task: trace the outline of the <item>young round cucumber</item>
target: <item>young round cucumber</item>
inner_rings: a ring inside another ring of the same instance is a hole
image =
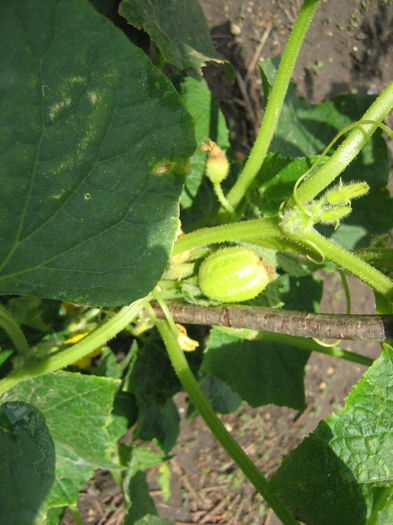
[[[207,257],[202,263],[199,270],[199,286],[204,295],[216,301],[224,303],[245,301],[254,298],[266,287],[270,280],[270,275],[267,267],[257,253],[248,248],[238,246],[220,249]]]

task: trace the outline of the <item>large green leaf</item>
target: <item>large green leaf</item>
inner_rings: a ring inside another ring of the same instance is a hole
[[[177,229],[178,204],[188,157],[194,149],[192,126],[176,92],[164,75],[106,18],[98,14],[88,2],[77,0],[38,0],[34,3],[17,0],[0,4],[0,166],[0,238],[0,293],[33,295],[98,305],[114,305],[125,304],[149,292],[163,273]]]
[[[132,25],[147,32],[158,47],[165,61],[174,65],[181,69],[191,67],[199,73],[207,61],[223,62],[213,47],[211,41],[207,24],[198,0],[147,0],[122,0],[119,12]]]
[[[289,346],[262,339],[251,340],[242,339],[225,333],[219,329],[213,327],[208,340],[202,365],[204,371],[223,381],[244,400],[254,407],[272,403],[282,406],[288,406],[300,410],[304,408],[305,399],[304,392],[304,368],[309,356],[308,352]]]
[[[54,481],[55,459],[55,453],[52,439],[43,416],[36,408],[26,403],[13,401],[4,403],[0,408],[0,523],[10,525],[25,525],[35,523],[40,509],[48,494]]]
[[[393,487],[393,348],[386,344],[382,355],[376,360],[350,394],[343,409],[322,421],[314,432],[301,443],[284,462],[272,479],[272,487],[280,499],[290,507],[299,519],[309,525],[362,525],[373,508],[373,493],[379,487]]]
[[[81,485],[91,477],[97,467],[108,467],[110,463],[106,453],[110,444],[107,428],[111,420],[110,416],[117,382],[108,378],[82,375],[74,373],[60,372],[31,379],[17,385],[5,393],[3,397],[5,401],[26,401],[41,411],[44,417],[55,446],[56,458],[55,483],[48,499],[48,506],[63,506],[74,504]]]

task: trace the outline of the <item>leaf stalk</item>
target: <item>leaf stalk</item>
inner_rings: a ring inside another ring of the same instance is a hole
[[[286,525],[299,525],[299,522],[293,519],[288,510],[275,495],[272,491],[268,481],[235,440],[231,436],[213,410],[194,377],[190,369],[187,361],[179,345],[175,334],[167,321],[156,320],[156,325],[165,344],[169,356],[173,366],[185,390],[188,394],[192,402],[199,412],[207,425],[217,439],[229,455],[270,506],[282,523]]]
[[[305,0],[299,12],[291,33],[287,42],[268,101],[259,131],[257,137],[246,162],[236,182],[229,192],[227,198],[232,207],[236,208],[244,196],[260,169],[264,161],[277,126],[280,114],[295,65],[298,56],[304,39],[315,13],[320,0]]]

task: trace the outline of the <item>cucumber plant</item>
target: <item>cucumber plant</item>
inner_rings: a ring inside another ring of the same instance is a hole
[[[80,488],[99,467],[111,470],[124,491],[127,524],[163,524],[147,491],[145,468],[165,462],[178,434],[179,416],[171,397],[182,389],[235,463],[284,524],[387,524],[393,521],[392,386],[393,253],[386,234],[393,225],[393,202],[386,187],[390,168],[383,132],[392,139],[393,133],[383,121],[393,109],[393,81],[377,96],[341,96],[315,107],[298,98],[289,79],[319,0],[304,0],[279,64],[273,59],[259,64],[266,103],[259,133],[243,167],[231,162],[227,125],[200,72],[207,61],[221,61],[211,44],[198,1],[156,0],[148,4],[140,0],[83,0],[14,0],[0,4],[1,121],[0,370],[0,451],[0,522],[9,524],[59,523],[67,507],[80,523],[76,502]],[[224,427],[216,412],[237,398],[255,407],[269,403],[304,410],[304,367],[312,350],[369,367],[345,401],[345,407],[327,418],[288,457],[269,481]],[[376,301],[375,316],[317,316],[323,286],[315,272],[329,269],[344,275],[352,274],[374,290]],[[319,342],[326,333],[331,337],[381,340],[382,352],[376,360]],[[154,49],[155,65],[146,53],[146,41],[134,30],[144,28]],[[191,339],[182,323],[212,325],[210,332],[193,330]],[[116,356],[118,333],[128,341],[127,352]],[[208,378],[216,395],[205,394],[201,385]],[[138,439],[155,441],[158,452],[139,444]],[[167,63],[177,67],[177,74],[163,74]],[[133,439],[118,441],[133,426]],[[298,336],[310,324],[311,339]]]

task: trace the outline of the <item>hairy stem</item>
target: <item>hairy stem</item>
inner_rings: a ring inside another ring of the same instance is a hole
[[[304,231],[302,236],[297,239],[300,242],[305,243],[309,242],[313,246],[328,259],[334,262],[347,272],[357,277],[367,284],[380,294],[390,301],[393,301],[393,281],[381,272],[357,256],[332,242],[321,235],[312,227],[310,230]]]
[[[273,218],[267,218],[265,219],[257,219],[228,224],[207,228],[203,228],[179,237],[175,243],[172,255],[176,255],[190,249],[211,244],[226,242],[245,241],[250,241],[254,239],[278,237],[283,237],[283,231],[278,227],[277,219]]]
[[[275,81],[271,91],[260,128],[255,142],[251,150],[247,161],[237,181],[228,194],[227,198],[230,204],[235,208],[243,198],[248,188],[255,178],[263,163],[275,131],[288,87],[299,52],[308,29],[317,8],[319,0],[305,0],[300,10],[290,35],[280,62]]]
[[[270,506],[284,525],[300,525],[297,521],[293,519],[289,512],[278,499],[272,491],[267,480],[235,440],[231,436],[213,410],[194,377],[189,367],[186,359],[179,345],[175,334],[167,321],[160,321],[156,320],[156,325],[163,339],[173,366],[185,390],[207,425],[217,439],[229,455]]]
[[[128,306],[124,307],[108,321],[83,339],[69,348],[47,358],[37,362],[30,362],[25,366],[12,372],[5,378],[0,381],[0,394],[16,384],[31,378],[58,370],[74,363],[104,344],[120,332],[131,322],[137,317],[146,304],[146,299],[141,299]]]
[[[348,165],[357,155],[378,127],[378,122],[381,122],[389,113],[393,108],[393,80],[388,85],[377,98],[362,117],[361,120],[372,121],[376,121],[376,124],[359,124],[341,144],[328,160],[312,175],[299,186],[297,190],[297,198],[303,202],[307,202],[311,200],[328,186],[335,178],[339,176]]]
[[[219,201],[221,205],[229,214],[229,216],[233,219],[231,220],[236,220],[236,214],[234,209],[230,203],[228,201],[224,194],[220,183],[216,183],[218,184],[213,184],[213,188]]]

